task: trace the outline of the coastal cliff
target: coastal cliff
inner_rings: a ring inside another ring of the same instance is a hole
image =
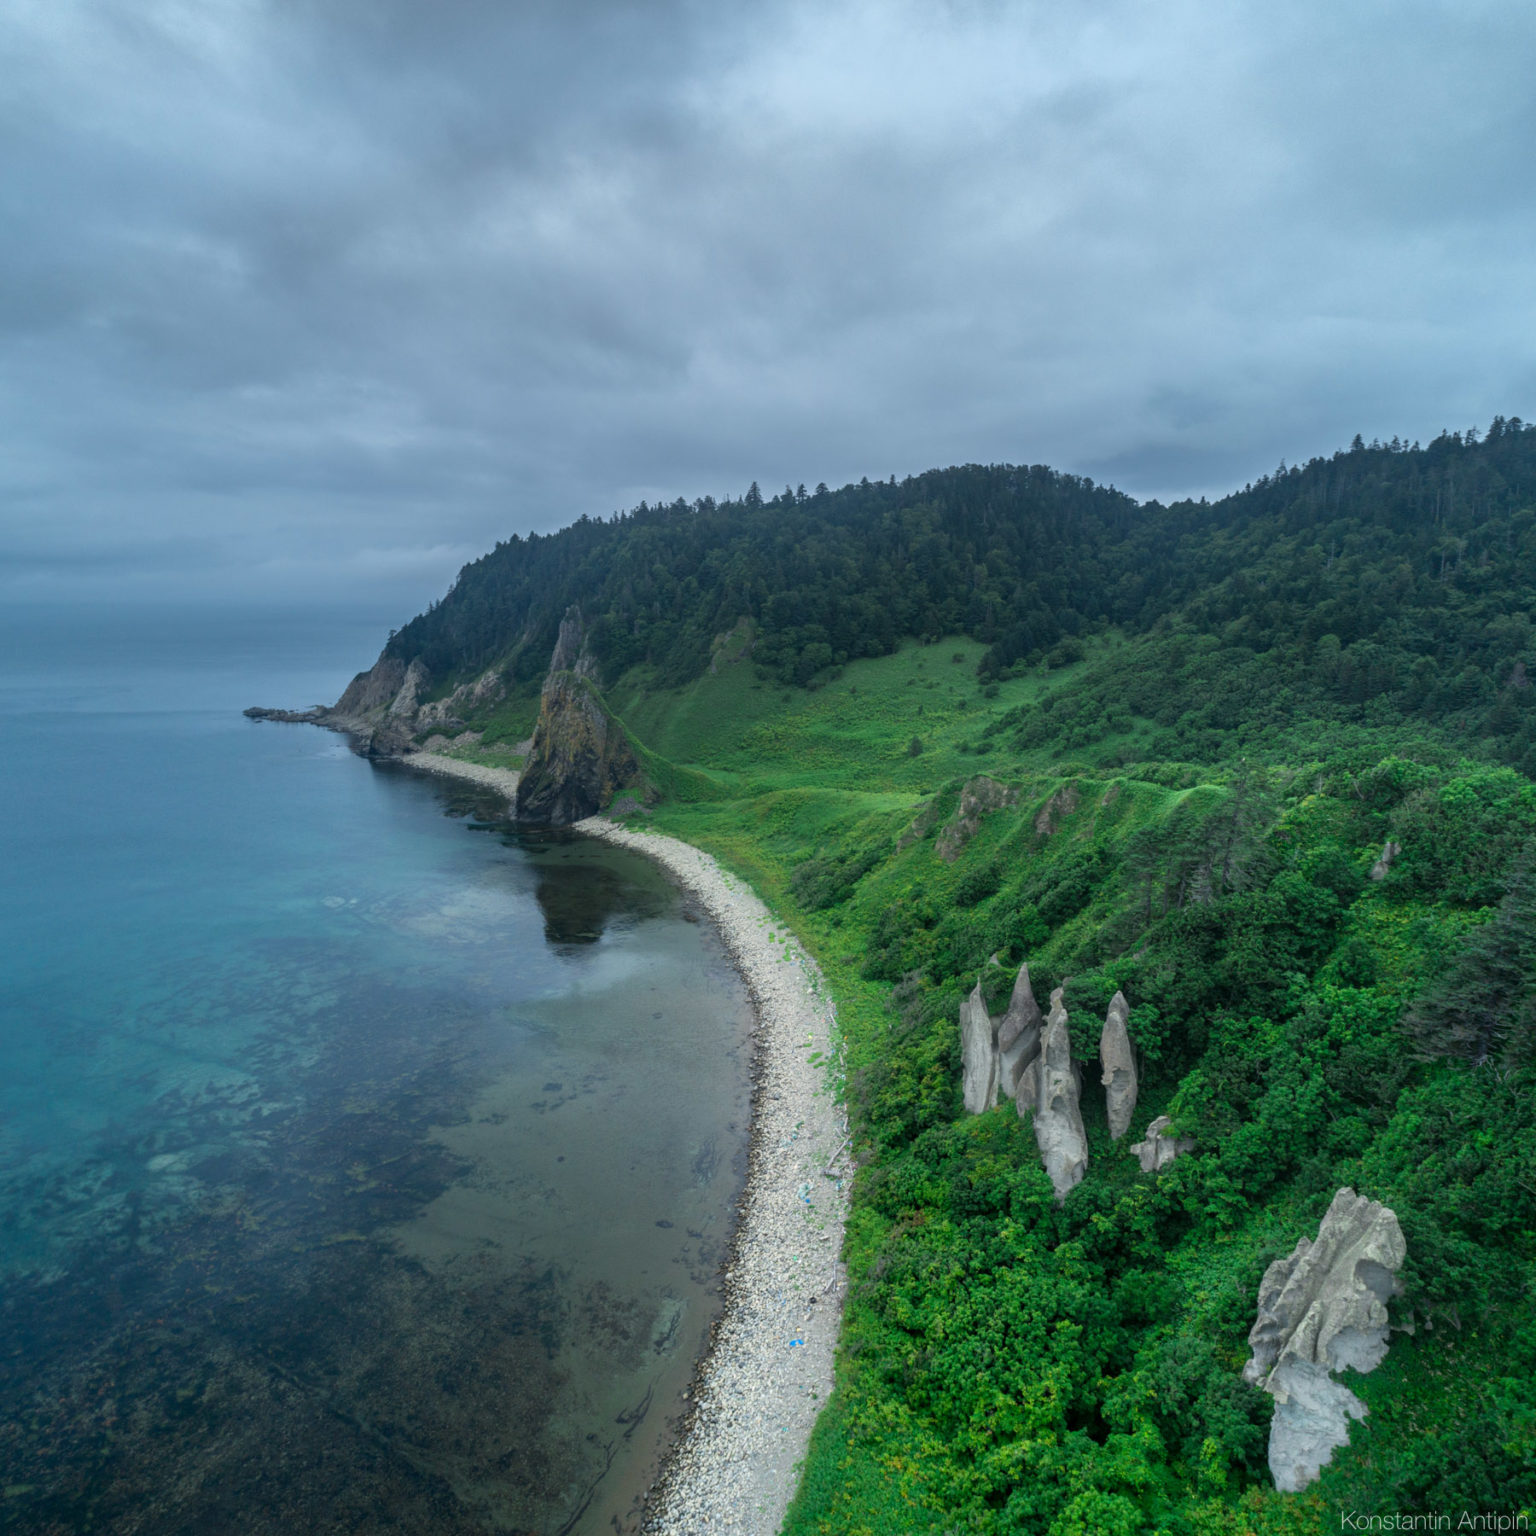
[[[643,770],[641,753],[601,696],[582,612],[573,605],[562,618],[539,703],[539,712],[514,805],[516,820],[542,825],[566,827],[608,806],[617,792],[633,787],[644,801],[657,798]],[[251,719],[317,725],[347,734],[356,753],[371,759],[397,759],[417,755],[429,733],[465,729],[465,716],[484,711],[506,697],[506,683],[495,667],[435,700],[423,702],[432,685],[431,673],[419,658],[406,664],[386,651],[369,670],[356,675],[333,707],[318,706],[302,711],[254,707],[243,712]]]
[[[594,669],[579,608],[571,607],[563,618],[543,691],[530,754],[519,783],[515,809],[517,820],[554,826],[566,826],[592,815],[609,803],[616,792],[644,780],[639,756],[623,727],[607,708],[593,678]]]

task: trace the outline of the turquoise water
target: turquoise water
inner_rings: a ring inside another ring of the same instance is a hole
[[[288,628],[279,642],[259,619],[125,625],[110,648],[91,635],[13,637],[0,672],[4,881],[0,888],[0,1526],[36,1532],[594,1531],[628,1529],[717,1302],[715,1274],[746,1159],[749,1007],[714,934],[648,860],[576,839],[519,839],[490,802],[410,771],[371,766],[317,729],[245,722],[244,703],[307,703],[340,690],[314,653],[369,659],[350,631]]]

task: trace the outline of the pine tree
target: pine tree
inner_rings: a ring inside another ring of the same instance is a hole
[[[1508,882],[1506,893],[1493,918],[1470,934],[1447,976],[1407,1009],[1402,1027],[1424,1056],[1455,1056],[1478,1066],[1499,1052],[1518,1062],[1528,1062],[1536,1053],[1536,872],[1532,872],[1536,851],[1527,846]]]

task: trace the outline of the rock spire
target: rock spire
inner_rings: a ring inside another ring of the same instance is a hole
[[[1087,1143],[1079,1105],[1079,1073],[1071,1057],[1066,1011],[1061,987],[1051,993],[1051,1005],[1044,1029],[1038,1072],[1038,1095],[1033,1126],[1038,1148],[1059,1202],[1083,1179],[1088,1162]]]
[[[1117,990],[1111,1002],[1101,1036],[1100,1055],[1111,1140],[1119,1141],[1129,1128],[1137,1100],[1138,1082],[1134,1054],[1127,1026],[1129,1008],[1123,993]]]

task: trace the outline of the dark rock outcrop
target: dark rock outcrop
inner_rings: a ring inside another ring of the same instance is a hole
[[[1117,991],[1111,1001],[1100,1041],[1102,1083],[1106,1090],[1106,1103],[1111,1140],[1119,1141],[1129,1128],[1137,1100],[1138,1082],[1133,1049],[1128,1030],[1128,1005],[1123,993]]]
[[[573,607],[564,616],[541,697],[540,712],[529,755],[518,784],[515,811],[517,820],[553,826],[569,825],[598,812],[619,790],[642,781],[640,758],[621,725],[605,706],[593,679],[594,668],[587,649],[580,611]]]
[[[1297,1492],[1314,1482],[1337,1448],[1347,1443],[1349,1420],[1365,1417],[1366,1406],[1332,1375],[1343,1369],[1369,1373],[1386,1357],[1389,1340],[1387,1303],[1399,1288],[1395,1277],[1407,1251],[1394,1211],[1347,1188],[1339,1189],[1323,1219],[1315,1243],[1302,1237],[1290,1257],[1272,1262],[1259,1285],[1257,1319],[1248,1339],[1253,1355],[1244,1370],[1244,1379],[1275,1397],[1268,1462],[1278,1490]]]
[[[324,706],[316,706],[304,711],[297,711],[275,708],[251,707],[244,710],[243,714],[249,719],[289,723],[319,724],[324,722],[327,711]]]

